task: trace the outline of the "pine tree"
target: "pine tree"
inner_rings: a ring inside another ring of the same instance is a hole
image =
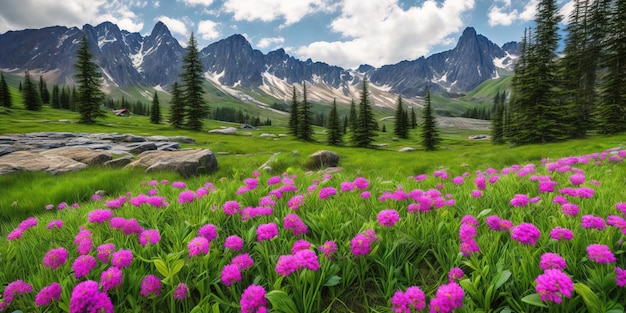
[[[156,124],[160,124],[162,117],[160,109],[160,106],[158,98],[157,92],[155,91],[150,112],[150,119],[151,123]]]
[[[311,105],[308,101],[307,97],[306,82],[303,82],[303,100],[300,107],[298,125],[299,125],[298,134],[298,138],[302,140],[309,141],[313,139],[312,116],[313,115]]]
[[[327,125],[328,129],[328,133],[327,142],[330,145],[342,145],[343,141],[341,121],[338,114],[337,108],[336,99],[333,100],[333,105],[330,112]]]
[[[595,114],[599,131],[604,134],[614,134],[626,130],[626,61],[626,19],[626,1],[618,0],[613,5],[609,19],[609,28],[606,43],[606,55],[603,64],[606,70],[603,76],[600,86],[600,91],[599,100]]]
[[[203,98],[204,90],[202,86],[203,82],[202,73],[203,73],[202,64],[200,60],[196,42],[193,32],[190,37],[187,49],[187,53],[183,59],[183,68],[182,79],[184,98],[187,107],[186,114],[186,126],[193,130],[201,130],[203,125],[201,119],[202,119],[208,116],[209,110]]]
[[[505,96],[504,92],[501,96],[499,90],[494,98],[494,104],[491,117],[491,123],[492,127],[491,132],[491,139],[494,144],[505,144],[504,133],[504,124]]]
[[[177,129],[181,128],[184,124],[185,110],[184,100],[182,92],[177,82],[175,82],[172,87],[170,107],[170,123],[172,127]]]
[[[293,86],[292,97],[292,101],[290,111],[290,115],[288,125],[290,133],[297,138],[299,137],[299,132],[298,134],[299,126],[299,106],[297,98],[297,94],[295,85]]]
[[[60,109],[61,108],[60,101],[60,92],[59,87],[56,83],[55,85],[53,85],[51,101],[51,107],[56,109]]]
[[[350,109],[348,117],[348,127],[352,133],[354,133],[357,127],[357,120],[358,116],[354,99],[352,99],[351,102]]]
[[[50,95],[49,90],[48,90],[46,81],[44,80],[42,75],[40,75],[39,80],[39,91],[41,99],[43,104],[50,104]]]
[[[29,72],[26,70],[24,79],[23,92],[22,90],[24,104],[26,109],[29,110],[37,111],[42,109],[42,105],[41,100],[37,91],[37,87],[31,78]]]
[[[411,128],[415,129],[418,126],[417,121],[416,115],[413,106],[411,109],[411,119],[410,117]]]
[[[421,144],[426,150],[431,151],[436,150],[438,145],[440,141],[439,133],[437,128],[433,108],[432,110],[430,91],[427,89],[425,97],[425,105],[423,111],[423,115],[422,130],[421,134],[422,140]]]
[[[398,102],[396,110],[394,129],[394,133],[397,137],[405,139],[408,138],[408,132],[407,123],[408,117],[403,107],[402,98],[400,95],[398,98]]]
[[[354,135],[353,143],[358,147],[368,147],[373,142],[375,137],[377,136],[378,126],[374,118],[369,99],[369,93],[367,85],[367,79],[364,79],[362,86],[361,97],[359,104],[359,109],[357,117],[357,126]]]
[[[7,108],[11,108],[12,106],[12,99],[8,85],[4,77],[4,76],[3,72],[0,72],[0,103],[3,107]]]
[[[100,81],[101,75],[97,72],[98,66],[92,60],[92,55],[89,49],[86,36],[83,36],[80,47],[77,52],[77,61],[75,65],[76,69],[76,77],[78,88],[74,97],[76,104],[76,108],[80,115],[79,122],[89,124],[95,123],[95,119],[106,116],[100,107],[104,103],[105,97],[104,93],[100,90]]]

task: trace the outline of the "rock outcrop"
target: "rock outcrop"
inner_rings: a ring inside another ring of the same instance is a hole
[[[190,150],[170,152],[162,151],[147,151],[140,154],[137,160],[132,162],[125,167],[130,168],[136,167],[145,168],[147,172],[170,171],[176,172],[185,177],[189,177],[195,175],[212,173],[218,169],[217,159],[210,149],[198,149],[194,150]]]

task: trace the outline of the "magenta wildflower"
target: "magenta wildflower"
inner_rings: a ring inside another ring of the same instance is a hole
[[[549,253],[544,253],[541,257],[540,264],[540,268],[545,269],[543,270],[551,269],[555,269],[562,270],[566,268],[566,263],[564,259],[559,255],[555,253],[551,253],[547,252]]]
[[[300,250],[294,254],[294,256],[299,267],[307,268],[314,271],[317,271],[320,267],[318,256],[316,255],[315,251],[311,250]]]
[[[269,223],[267,224],[261,224],[258,226],[256,231],[257,235],[257,241],[269,240],[274,238],[279,235],[278,234],[278,229],[275,223]]]
[[[247,252],[239,255],[235,257],[231,260],[231,264],[233,264],[237,266],[241,270],[245,270],[253,266],[254,265],[254,261]]]
[[[500,224],[501,220],[499,216],[493,215],[492,216],[488,216],[485,220],[485,222],[489,228],[495,231],[501,231],[502,229]]]
[[[474,238],[471,238],[466,240],[462,240],[460,244],[460,249],[463,256],[467,257],[476,252],[480,252],[480,248]]]
[[[123,229],[122,229],[125,235],[140,234],[144,229],[140,226],[138,222],[135,218],[133,218],[125,220],[124,224]]]
[[[585,198],[592,198],[595,192],[594,189],[587,187],[582,187],[575,190],[576,194],[576,196],[582,199]]]
[[[307,241],[303,239],[302,239],[295,242],[294,243],[292,247],[291,252],[292,254],[296,254],[299,251],[303,250],[307,250],[311,248],[311,244]]]
[[[411,312],[408,306],[408,298],[405,294],[405,293],[399,290],[394,293],[394,294],[391,300],[392,307],[391,308],[392,312],[401,313],[411,313]]]
[[[626,214],[626,203],[624,202],[620,202],[615,205],[616,209],[620,211],[622,214]]]
[[[323,187],[325,188],[321,188],[319,192],[319,198],[322,199],[326,199],[331,196],[336,195],[336,189],[333,187]]]
[[[133,259],[132,250],[120,249],[119,251],[112,253],[111,258],[111,265],[120,268],[129,267]]]
[[[23,230],[21,231],[25,231],[37,225],[37,219],[34,217],[29,217],[21,222],[18,226],[17,228]]]
[[[189,290],[185,283],[182,283],[182,282],[178,284],[173,294],[173,297],[177,300],[181,301],[183,300],[189,296]]]
[[[421,174],[414,177],[415,180],[420,182],[425,180],[429,177],[428,176],[427,174]]]
[[[357,188],[361,190],[366,189],[369,187],[369,182],[366,178],[362,177],[356,177],[353,181],[354,184]]]
[[[513,198],[510,202],[510,204],[511,206],[520,207],[528,205],[529,201],[529,199],[528,195],[524,194],[515,194]]]
[[[555,191],[555,188],[558,183],[553,181],[547,180],[549,181],[539,181],[539,192],[542,193],[550,193]]]
[[[76,278],[80,278],[84,276],[89,274],[97,265],[97,263],[94,257],[87,255],[81,255],[73,262],[72,267]]]
[[[267,304],[267,299],[265,298],[266,290],[261,286],[253,284],[249,286],[243,291],[240,302],[241,308],[241,313],[262,313],[267,312],[266,306]]]
[[[0,312],[7,306],[12,303],[16,296],[32,292],[33,290],[33,286],[21,280],[17,280],[8,284],[5,289],[3,293],[3,302],[0,302]]]
[[[299,195],[294,195],[288,202],[288,207],[292,210],[297,210],[300,206],[304,204],[304,195],[302,194],[297,194]]]
[[[563,240],[570,240],[572,239],[574,235],[572,231],[566,228],[562,228],[557,226],[558,227],[553,228],[550,233],[551,238],[558,240],[558,241]]]
[[[15,229],[7,235],[7,240],[10,241],[21,238],[23,234],[23,232],[21,229],[17,228]]]
[[[241,207],[239,203],[236,201],[226,201],[223,206],[223,210],[226,215],[233,215],[239,212]]]
[[[227,286],[229,286],[241,280],[242,278],[241,274],[240,269],[237,265],[233,264],[230,264],[223,267],[221,274],[221,281]]]
[[[154,229],[149,229],[151,230],[145,230],[139,234],[139,242],[142,246],[146,246],[149,243],[153,245],[157,244],[161,239],[160,235],[158,230]]]
[[[149,297],[150,295],[159,296],[162,287],[161,286],[161,279],[157,277],[154,275],[149,275],[145,276],[141,283],[141,288],[140,295],[144,297]]]
[[[122,277],[122,273],[120,269],[116,267],[109,267],[106,271],[102,272],[100,279],[100,286],[102,287],[102,291],[105,292],[114,288],[122,285],[123,282]]]
[[[59,203],[57,207],[59,211],[60,210],[64,210],[68,206],[66,202],[63,202]]]
[[[581,173],[575,173],[569,177],[569,179],[572,184],[573,185],[577,186],[582,185],[585,181],[585,175]]]
[[[369,191],[363,191],[360,196],[362,199],[366,199],[370,198],[371,194],[371,192]]]
[[[464,182],[464,177],[462,176],[457,176],[452,179],[452,183],[455,185],[462,185]]]
[[[112,253],[115,249],[115,245],[112,243],[105,243],[97,247],[97,258],[103,263],[107,263]]]
[[[61,228],[62,228],[64,223],[63,222],[63,221],[59,219],[57,220],[53,220],[48,223],[46,228],[49,229],[55,228],[55,227],[60,229]]]
[[[534,225],[530,223],[523,223],[519,225],[512,228],[511,234],[511,238],[516,240],[523,244],[534,245],[538,240],[540,236],[540,230]]]
[[[342,182],[340,186],[340,190],[343,192],[348,192],[353,190],[357,187],[356,186],[353,182]]]
[[[478,225],[478,220],[474,217],[471,215],[465,215],[461,220],[461,224],[465,224],[470,225],[474,227],[477,227]]]
[[[109,223],[111,228],[116,229],[123,229],[125,225],[126,221],[126,219],[122,217],[114,217],[110,219]]]
[[[448,276],[449,282],[458,281],[464,276],[464,273],[462,269],[458,267],[454,267],[456,268],[453,268],[449,271]]]
[[[205,187],[201,187],[196,190],[195,195],[196,198],[201,198],[208,194],[209,193],[208,189],[204,188]]]
[[[141,194],[137,196],[130,199],[130,204],[136,207],[138,207],[142,205],[143,204],[148,202],[149,197],[144,194]]]
[[[230,235],[232,236],[227,237],[224,244],[225,248],[228,248],[234,250],[241,250],[243,246],[244,242],[243,241],[240,237],[235,235]]]
[[[279,184],[281,180],[280,176],[272,176],[274,177],[270,177],[267,181],[267,186]]]
[[[210,242],[212,242],[218,235],[216,226],[212,224],[207,224],[203,226],[198,230],[198,236],[200,236],[204,237]]]
[[[351,240],[351,250],[354,256],[357,257],[359,256],[368,254],[370,251],[370,240],[365,234],[359,233]]]
[[[565,215],[572,216],[576,216],[579,212],[579,207],[575,204],[569,203],[566,203],[562,204],[562,211]]]
[[[90,253],[93,245],[92,239],[90,238],[85,238],[78,243],[77,248],[79,255],[85,255]]]
[[[49,285],[41,289],[37,294],[35,298],[35,303],[38,307],[49,305],[53,301],[59,301],[61,296],[61,286],[58,282],[54,282]]]
[[[617,261],[614,255],[611,251],[608,246],[600,244],[590,244],[586,249],[590,260],[598,263],[603,264],[611,263]]]
[[[47,210],[50,210],[54,208],[54,205],[53,204],[49,204],[45,206],[46,211]]]
[[[195,194],[193,191],[189,190],[185,190],[178,195],[178,201],[180,204],[189,203],[193,202],[195,198]]]
[[[156,208],[160,208],[167,207],[169,204],[165,199],[164,197],[157,196],[153,196],[148,199],[147,203],[151,205]]]
[[[486,188],[486,178],[483,176],[479,176],[474,179],[474,183],[476,187],[479,191],[487,189]]]
[[[383,226],[394,226],[396,222],[400,219],[399,215],[397,211],[392,209],[388,209],[380,211],[377,217],[379,223]]]
[[[43,259],[43,263],[44,267],[49,268],[55,270],[61,266],[67,261],[68,253],[66,249],[62,247],[58,248],[49,250],[45,255]]]
[[[475,227],[469,224],[461,224],[459,231],[459,235],[462,242],[463,241],[468,240],[476,237],[476,231]]]
[[[287,276],[294,272],[294,271],[298,270],[299,264],[295,256],[291,255],[281,255],[278,259],[275,269],[278,274],[282,276]]]
[[[479,198],[483,196],[482,192],[479,190],[472,190],[471,192],[471,196],[474,198]]]
[[[325,241],[323,245],[319,246],[319,250],[323,253],[324,253],[326,258],[329,259],[331,259],[331,255],[337,251],[337,246],[335,242],[333,241],[327,240],[329,241]]]
[[[176,182],[172,182],[171,185],[174,188],[180,188],[178,189],[186,188],[187,185],[183,182],[182,182],[174,181]]]
[[[410,286],[405,292],[405,297],[407,298],[408,304],[409,309],[420,311],[426,306],[426,300],[424,292],[417,286]]]
[[[591,215],[585,215],[583,216],[582,217],[582,227],[585,228],[592,228],[600,230],[606,229],[606,225],[604,219],[600,217],[598,217]]]
[[[188,247],[189,257],[191,257],[203,254],[207,254],[209,250],[210,245],[209,240],[204,237],[199,236],[194,238],[188,243],[187,249]]]
[[[105,209],[96,209],[88,213],[88,221],[91,223],[102,223],[107,221],[113,216],[113,212],[111,210]]]
[[[626,270],[619,268],[621,267],[617,267],[615,268],[616,272],[616,282],[619,287],[623,287],[626,286]]]
[[[86,280],[88,281],[81,282],[74,287],[70,300],[70,313],[94,312],[103,313],[113,313],[113,306],[111,301],[105,292],[98,292],[98,283],[92,280]]]
[[[104,206],[109,208],[118,209],[122,207],[123,203],[118,199],[112,199],[114,200],[110,200],[105,203]]]
[[[441,285],[438,289],[434,298],[430,302],[429,307],[431,312],[444,313],[453,312],[455,308],[462,307],[463,298],[465,294],[463,289],[455,281],[450,283]]]
[[[540,294],[543,301],[561,303],[563,296],[570,298],[573,290],[574,290],[574,285],[570,277],[560,270],[558,269],[547,269],[544,273],[538,276],[535,281],[536,285],[536,292]]]

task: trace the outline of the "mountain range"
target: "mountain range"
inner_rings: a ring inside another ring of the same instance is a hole
[[[307,83],[307,95],[311,101],[330,102],[336,97],[338,102],[358,98],[362,81],[366,76],[370,82],[370,91],[375,105],[394,107],[398,94],[408,99],[409,103],[423,94],[428,85],[433,92],[460,94],[468,92],[484,81],[510,74],[515,60],[519,54],[519,43],[511,42],[500,47],[468,26],[464,31],[455,48],[426,57],[422,57],[376,68],[368,65],[362,65],[357,69],[346,69],[310,59],[303,61],[288,55],[283,48],[265,54],[252,48],[246,38],[237,34],[210,44],[200,50],[200,57],[207,80],[221,90],[244,100],[253,100],[256,95],[263,93],[289,102],[294,84],[300,89],[303,82]],[[172,36],[165,23],[158,22],[148,36],[128,32],[108,21],[95,26],[85,25],[81,28],[57,26],[6,32],[0,35],[0,70],[11,73],[23,73],[26,69],[37,75],[41,74],[49,83],[72,84],[74,80],[75,53],[84,34],[87,38],[94,61],[99,65],[104,78],[104,89],[110,91],[116,88],[123,89],[132,86],[145,86],[167,91],[175,81],[180,81],[182,60],[187,50]]]

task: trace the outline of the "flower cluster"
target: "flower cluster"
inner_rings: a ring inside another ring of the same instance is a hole
[[[559,269],[546,269],[544,273],[539,275],[535,280],[536,288],[536,292],[540,294],[543,301],[561,303],[563,296],[570,298],[571,294],[574,289],[574,285],[570,277],[564,273]]]
[[[383,226],[393,226],[400,219],[399,215],[397,211],[392,209],[388,209],[380,211],[377,217],[378,222]]]
[[[66,249],[62,247],[56,249],[52,249],[47,252],[44,257],[43,262],[44,267],[49,268],[55,270],[61,266],[67,261],[68,253]]]
[[[462,223],[460,227],[459,233],[460,239],[460,249],[462,253],[466,258],[475,252],[479,252],[480,248],[477,243],[475,239],[476,235],[476,227],[478,223],[476,219],[472,216],[464,216],[462,219]]]
[[[103,223],[107,221],[113,216],[113,212],[111,210],[105,209],[96,209],[88,213],[88,221],[91,223]]]
[[[374,231],[370,229],[358,234],[351,239],[350,246],[351,251],[355,257],[365,255],[369,253],[371,249],[371,243],[378,241],[378,239]]]
[[[574,235],[572,231],[566,228],[563,228],[558,226],[554,228],[553,228],[550,233],[551,238],[558,240],[556,241],[566,240],[568,241],[572,239]]]
[[[324,253],[325,257],[330,260],[332,259],[331,256],[333,254],[337,251],[337,246],[335,242],[333,241],[327,240],[329,241],[326,241],[320,246],[319,247],[320,252]]]
[[[411,286],[404,292],[398,290],[394,294],[391,301],[392,305],[392,311],[398,313],[410,313],[414,310],[421,311],[426,305],[426,300],[424,292],[417,286]]]
[[[465,294],[464,291],[458,283],[454,282],[449,282],[451,283],[440,285],[436,293],[435,298],[431,299],[429,306],[431,312],[446,313],[455,311],[454,309],[462,306],[463,298]]]
[[[145,276],[141,283],[141,286],[140,295],[145,297],[149,297],[150,295],[159,296],[162,287],[161,286],[161,279],[157,277],[154,275],[149,275]]]
[[[562,270],[566,268],[566,263],[564,259],[559,255],[555,253],[551,253],[547,252],[549,253],[544,253],[541,257],[540,263],[540,267],[544,270],[551,269],[555,269]]]
[[[266,307],[267,303],[267,299],[265,298],[266,290],[261,286],[253,284],[249,286],[243,291],[240,302],[241,310],[242,313],[264,313],[268,311]]]
[[[129,267],[133,259],[133,255],[131,250],[124,249],[120,249],[120,250],[111,254],[111,265],[120,268]]]
[[[61,286],[58,282],[54,282],[49,285],[41,289],[37,294],[35,298],[35,304],[38,306],[44,306],[48,305],[53,301],[59,301],[61,296]]]
[[[533,245],[537,242],[540,237],[540,230],[534,225],[530,223],[522,223],[512,228],[511,234],[511,238],[516,240],[523,244]]]
[[[173,296],[176,300],[182,301],[183,300],[189,296],[189,290],[185,283],[179,283],[174,291]]]
[[[243,239],[238,236],[234,235],[231,235],[225,239],[224,246],[226,248],[234,250],[241,250],[243,247],[244,242]]]
[[[106,271],[102,272],[100,279],[100,285],[105,293],[109,290],[122,285],[122,273],[120,269],[116,267],[109,267]]]
[[[33,286],[21,280],[16,280],[16,281],[9,283],[6,287],[3,293],[3,298],[0,304],[0,312],[1,312],[12,303],[16,296],[23,294],[33,292]]]
[[[510,220],[506,220],[502,219],[498,216],[494,215],[490,216],[488,216],[485,220],[485,222],[489,228],[495,231],[510,231],[510,230],[513,226],[512,222]]]
[[[188,244],[187,249],[188,247],[189,256],[191,257],[203,254],[207,254],[209,250],[210,244],[207,238],[200,236],[193,238]]]
[[[97,265],[97,263],[94,257],[89,255],[82,255],[75,259],[72,265],[73,270],[76,278],[80,278],[84,276],[89,274]]]
[[[149,229],[151,230],[145,230],[140,233],[139,238],[139,243],[143,246],[147,246],[145,245],[150,244],[154,245],[157,244],[160,240],[161,238],[158,230],[154,229]]]
[[[585,228],[592,228],[600,230],[606,229],[606,225],[604,219],[600,217],[598,217],[591,215],[585,215],[583,216],[582,217],[582,227]]]
[[[80,283],[75,286],[72,292],[69,305],[70,313],[92,312],[113,313],[113,306],[111,301],[105,292],[100,292],[98,289],[98,283],[92,280],[88,280]]]
[[[269,223],[267,224],[261,224],[258,226],[256,231],[257,235],[257,241],[262,242],[260,241],[273,239],[274,237],[278,236],[278,229],[275,223]]]
[[[283,219],[283,228],[292,230],[293,234],[296,236],[303,234],[306,234],[308,231],[308,226],[302,221],[300,217],[296,214],[290,213],[292,214],[287,214]]]
[[[593,261],[598,263],[603,264],[611,263],[617,261],[614,255],[611,251],[608,246],[600,244],[589,244],[586,249],[588,254],[589,259]]]
[[[302,249],[290,255],[281,255],[278,260],[275,269],[278,274],[283,276],[287,276],[295,271],[300,269],[305,268],[315,271],[317,271],[320,267],[319,261],[318,257],[314,251],[306,249]]]

